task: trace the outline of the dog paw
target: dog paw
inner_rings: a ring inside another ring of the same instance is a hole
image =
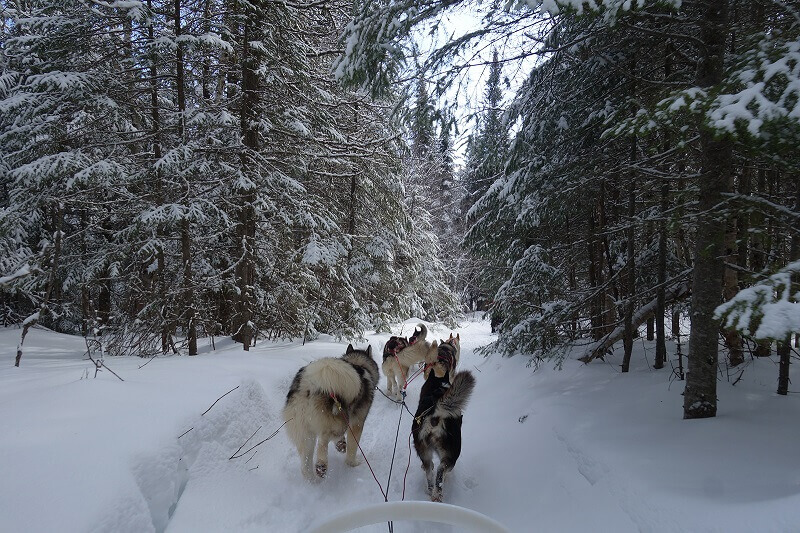
[[[360,465],[361,464],[361,460],[357,457],[352,459],[349,458],[345,461],[348,466],[355,467]]]
[[[310,472],[303,472],[303,476],[305,480],[312,484],[316,484],[321,482],[322,478],[315,475],[313,471],[308,471]]]
[[[327,464],[323,463],[318,463],[315,468],[316,474],[319,478],[323,478],[326,476],[327,470]]]
[[[431,494],[431,501],[434,502],[442,502],[442,495],[441,491],[433,491],[435,492]]]
[[[346,442],[344,438],[343,438],[335,443],[335,447],[338,452],[344,453],[346,450]]]

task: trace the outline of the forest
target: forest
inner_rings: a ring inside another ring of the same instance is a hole
[[[0,312],[3,324],[23,326],[15,364],[24,364],[24,333],[34,324],[95,339],[112,355],[196,354],[198,337],[230,336],[246,350],[259,339],[313,339],[321,333],[353,339],[411,317],[454,324],[468,311],[487,312],[499,333],[483,351],[558,363],[569,355],[591,363],[621,341],[625,351],[621,371],[628,371],[634,341],[641,333],[656,341],[655,369],[675,366],[666,342],[689,320],[684,418],[715,417],[718,367],[735,368],[750,357],[778,356],[778,394],[787,394],[800,321],[800,2],[768,0],[510,0],[506,3],[451,0],[280,0],[4,0],[0,34]],[[484,72],[468,117],[450,97],[472,68]],[[460,10],[475,13],[475,27],[450,29],[443,21]],[[419,39],[436,30],[447,35],[422,54]]]

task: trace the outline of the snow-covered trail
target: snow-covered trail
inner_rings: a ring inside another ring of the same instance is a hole
[[[219,531],[302,531],[323,516],[383,501],[382,492],[365,463],[354,469],[345,466],[342,456],[331,449],[331,463],[327,478],[317,485],[309,485],[299,474],[299,458],[285,434],[281,431],[275,438],[263,444],[248,466],[257,470],[232,471],[229,464],[220,461],[219,468],[190,472],[189,481],[166,531],[172,532],[208,530]],[[474,348],[488,341],[488,323],[467,321],[458,331],[462,337],[462,369],[471,369],[478,379],[478,385],[465,418],[463,455],[446,486],[446,501],[482,512],[499,519],[514,531],[527,530],[527,519],[520,519],[520,509],[526,508],[528,495],[517,490],[502,498],[497,497],[505,482],[521,488],[529,465],[523,456],[515,469],[499,468],[494,463],[500,454],[504,457],[516,452],[515,446],[504,450],[513,436],[500,434],[492,423],[514,416],[497,416],[507,409],[503,404],[495,404],[494,385],[482,386],[480,365],[485,365],[486,359],[473,353]],[[394,452],[394,461],[387,493],[390,501],[398,501],[404,496],[410,500],[427,500],[419,461],[410,445],[411,416],[406,410],[377,393],[360,443],[380,483],[385,491]],[[269,408],[273,422],[268,430],[280,424],[280,410],[291,379],[301,364],[295,358],[285,372],[266,371],[256,382],[265,390],[273,389],[276,400]],[[452,528],[438,527],[429,524],[395,523],[396,531],[452,531]],[[418,377],[409,386],[406,402],[409,409],[415,412],[423,377]],[[377,358],[388,334],[369,337]],[[434,333],[446,338],[450,331],[439,327]],[[338,355],[344,348],[339,346],[324,355]],[[381,525],[363,530],[385,531],[387,526]],[[525,429],[518,423],[510,428],[517,431]],[[220,478],[228,478],[222,489]],[[385,391],[385,378],[380,387]],[[217,502],[209,508],[208,501]],[[275,374],[283,374],[277,381]]]
[[[95,380],[91,363],[82,359],[82,339],[34,329],[27,339],[21,369],[12,365],[19,330],[2,329],[0,335],[0,429],[0,531],[121,532],[299,532],[328,515],[384,501],[366,463],[351,469],[332,448],[328,478],[313,486],[302,479],[297,454],[283,431],[240,459],[228,459],[260,427],[248,446],[268,437],[281,423],[281,412],[291,380],[299,368],[317,357],[342,355],[346,345],[326,337],[303,346],[298,342],[260,343],[248,353],[224,339],[197,357],[160,357],[142,368],[138,358],[111,358],[106,361],[126,382],[104,372]],[[514,531],[691,532],[800,532],[800,458],[795,449],[800,437],[800,396],[775,397],[772,361],[752,360],[736,388],[722,380],[719,390],[721,412],[715,420],[683,421],[681,417],[682,383],[669,384],[669,372],[648,369],[646,343],[637,344],[633,371],[625,376],[616,370],[618,355],[588,366],[567,359],[561,372],[544,365],[535,374],[523,357],[503,359],[475,354],[475,349],[491,340],[488,322],[466,320],[460,329],[462,348],[460,368],[472,371],[478,383],[464,417],[462,456],[445,485],[444,501],[486,514]],[[426,500],[423,472],[409,442],[411,415],[378,393],[362,434],[362,447],[385,489],[399,421],[400,427],[388,498],[408,500]],[[395,521],[395,531],[462,531],[446,526]],[[412,413],[416,409],[422,377],[410,384],[406,402]],[[377,360],[388,334],[368,336]],[[451,331],[440,326],[432,334],[446,338]],[[237,386],[204,414],[213,401]],[[362,531],[387,531],[383,524]],[[406,334],[414,321],[404,324]]]
[[[637,526],[603,485],[597,486],[591,468],[603,468],[570,447],[549,412],[530,411],[535,399],[531,385],[531,369],[525,367],[524,360],[499,362],[473,353],[476,348],[490,340],[487,322],[467,322],[457,331],[462,337],[461,368],[473,371],[478,384],[465,416],[463,454],[445,487],[445,501],[481,512],[504,523],[512,531],[527,531],[534,526],[543,530],[575,531],[596,529],[598,517],[593,512],[577,513],[564,511],[582,500],[604,508],[602,521],[609,531],[637,531]],[[329,476],[318,485],[309,485],[300,476],[297,455],[283,432],[263,445],[252,459],[243,458],[234,468],[227,459],[231,448],[244,441],[245,434],[237,431],[237,438],[189,465],[188,481],[166,531],[302,531],[323,516],[383,501],[381,491],[366,464],[353,469],[344,465],[343,457],[332,450]],[[360,443],[381,485],[385,489],[394,450],[395,457],[388,493],[389,501],[401,500],[404,489],[406,500],[427,500],[420,463],[409,443],[411,415],[378,393]],[[298,364],[296,355],[283,373],[265,367],[250,386],[261,393],[262,417],[269,420],[261,436],[278,426],[284,397]],[[454,531],[451,527],[396,522],[396,531]],[[415,411],[421,385],[421,377],[410,384],[406,401],[410,411]],[[373,348],[379,352],[388,335],[369,337]],[[204,434],[202,447],[208,449],[214,439]],[[364,530],[386,531],[382,524]],[[269,346],[259,349],[268,354],[277,351]],[[443,338],[450,333],[440,328],[436,333]],[[233,417],[220,411],[219,418],[227,420]],[[339,346],[325,355],[342,352]]]

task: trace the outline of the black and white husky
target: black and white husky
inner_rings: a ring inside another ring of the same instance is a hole
[[[374,391],[379,380],[379,369],[372,357],[371,345],[365,350],[356,350],[349,344],[345,354],[339,358],[327,357],[311,362],[297,372],[289,390],[283,414],[289,436],[297,448],[301,463],[301,470],[304,477],[313,483],[326,476],[328,465],[328,443],[335,440],[337,451],[346,452],[346,465],[357,466],[360,462],[356,455],[359,440],[374,397]],[[316,445],[316,464],[314,460],[314,449]]]
[[[435,361],[429,359],[428,364],[431,369],[421,390],[419,403],[412,426],[412,433],[416,451],[422,462],[422,467],[426,475],[427,489],[432,501],[441,501],[443,484],[446,474],[453,469],[460,455],[462,442],[461,435],[463,412],[475,386],[475,379],[469,371],[454,372],[460,353],[460,337],[451,337],[439,344]],[[435,453],[439,459],[439,466],[434,475],[433,457]]]

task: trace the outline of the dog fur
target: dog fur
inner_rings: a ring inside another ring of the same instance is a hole
[[[284,419],[287,423],[287,432],[297,449],[301,462],[301,472],[308,481],[315,482],[326,476],[328,465],[328,443],[335,440],[337,451],[346,452],[346,464],[353,467],[361,463],[355,455],[366,419],[374,398],[374,391],[380,377],[377,363],[373,360],[371,346],[364,350],[356,350],[349,344],[345,354],[339,358],[328,357],[313,361],[298,371],[291,385],[283,412]],[[316,445],[316,464],[313,458]],[[347,431],[348,422],[352,431]]]
[[[454,372],[460,350],[459,345],[460,337],[451,336],[447,341],[442,341],[438,348],[437,360],[432,367],[421,390],[419,403],[412,426],[412,433],[416,452],[422,463],[422,468],[426,475],[426,487],[432,501],[442,501],[443,484],[445,477],[454,467],[460,455],[462,443],[461,430],[463,419],[463,411],[474,389],[475,380],[470,371]],[[434,476],[433,454],[439,457],[439,464]]]
[[[460,333],[453,337],[452,332],[447,340],[442,340],[438,346],[437,350],[431,350],[426,357],[425,364],[424,377],[427,380],[432,369],[436,376],[441,378],[449,371],[451,375],[458,365],[460,354]],[[452,362],[444,360],[444,354],[448,354]]]
[[[409,371],[412,366],[435,356],[437,348],[436,340],[432,343],[426,341],[428,331],[426,326],[421,323],[416,327],[412,336],[408,339],[392,335],[384,346],[382,369],[387,381],[387,394],[395,397],[398,401],[402,399],[402,391],[409,376]]]

